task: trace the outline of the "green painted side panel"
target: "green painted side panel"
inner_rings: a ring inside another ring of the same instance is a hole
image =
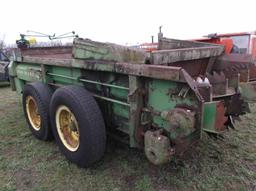
[[[13,61],[10,61],[9,65],[8,66],[8,71],[10,76],[16,76],[17,75],[16,72],[16,67],[17,63]]]
[[[93,72],[86,72],[80,69],[72,68],[66,68],[62,67],[52,66],[51,67],[47,66],[48,76],[47,74],[48,82],[55,83],[61,85],[69,85],[74,84],[84,86],[88,90],[100,96],[104,96],[113,99],[122,101],[127,103],[128,90],[119,89],[110,87],[106,87],[98,84],[93,84],[86,82],[79,81],[80,78],[86,79],[97,82],[101,78],[93,75]],[[129,117],[129,107],[101,100],[99,98],[95,98],[98,102],[106,122],[110,124],[115,124],[117,128],[122,129],[123,132],[129,132],[129,123],[128,125]],[[104,79],[105,79],[104,83],[108,83],[125,86],[119,82],[114,80],[112,73],[104,73]],[[111,83],[112,80],[115,83]]]
[[[17,63],[13,61],[10,61],[9,65],[8,66],[8,71],[10,78],[10,85],[13,91],[15,91],[15,89],[18,93],[17,89],[16,88],[15,78],[17,74],[16,73],[16,69]]]
[[[118,104],[113,104],[113,111],[114,115],[117,115],[127,119],[128,121],[129,117],[129,112],[130,114],[129,109],[129,107],[120,105]]]
[[[124,87],[135,87],[128,79],[128,75],[119,74],[110,72],[98,72],[76,68],[45,65],[41,68],[41,66],[37,64],[17,63],[15,70],[17,74],[17,78],[15,78],[15,83],[18,92],[21,92],[25,83],[36,81],[42,81],[46,83],[51,83],[62,86],[63,85],[69,85],[74,84],[83,86],[93,94],[94,94],[103,114],[106,123],[115,126],[109,128],[116,128],[130,136],[130,146],[136,147],[135,133],[131,134],[130,132],[136,132],[135,126],[132,122],[129,104],[132,105],[128,101],[128,93],[130,99],[132,94],[136,94],[138,89],[134,88],[134,92]],[[146,78],[140,78],[143,85],[140,89],[143,96],[142,106],[153,110],[160,113],[167,110],[168,111],[179,106],[196,108],[199,105],[197,99],[192,91],[188,87],[186,83]],[[165,119],[158,115],[152,115],[152,121],[154,126],[165,129],[170,133],[170,123]],[[183,133],[177,130],[172,132],[169,136],[174,139]],[[178,95],[186,88],[187,92],[185,96]],[[98,83],[117,85],[115,87],[110,87]],[[80,81],[80,79],[89,80],[89,82],[84,81]],[[120,104],[120,102],[128,104],[125,106]],[[133,102],[133,106],[136,106],[137,102]],[[117,86],[123,87],[124,89],[120,89]],[[118,103],[112,101],[120,101]],[[97,83],[90,83],[93,81]],[[112,100],[103,99],[108,98]]]
[[[17,65],[16,72],[18,78],[23,80],[32,82],[33,81],[42,81],[42,76],[41,67],[39,65],[25,64],[26,63]]]
[[[203,123],[203,129],[207,131],[215,132],[215,126],[216,114],[216,110],[217,112],[216,107],[217,107],[216,102],[208,102],[204,104],[204,108]]]
[[[25,83],[29,82],[38,81],[42,81],[48,83],[54,83],[60,85],[70,85],[74,84],[82,86],[95,92],[99,95],[122,101],[127,103],[128,90],[106,87],[96,84],[91,84],[79,81],[80,77],[83,76],[85,78],[90,76],[82,75],[83,71],[80,69],[74,68],[70,68],[55,66],[50,66],[44,65],[45,70],[46,74],[42,75],[41,66],[37,64],[37,65],[23,63],[21,64],[18,63],[14,68],[14,72],[17,72],[17,77],[14,79],[16,88],[18,93],[21,93],[23,89]],[[111,121],[110,124],[115,123],[120,130],[121,128],[123,132],[129,132],[129,116],[130,114],[129,107],[118,104],[113,103],[97,99],[95,100],[99,100],[99,104],[104,115],[106,121]],[[109,76],[105,77],[109,80],[105,81],[109,83],[112,81],[117,85],[126,86],[122,82],[114,81],[113,74],[109,72]],[[45,76],[45,78],[42,77]]]
[[[130,127],[129,120],[130,111],[129,113],[129,107],[124,106],[117,104],[112,104],[113,113],[112,116],[113,121],[116,127],[123,132],[127,133],[128,135]]]
[[[158,111],[168,110],[169,109],[174,108],[175,104],[175,102],[171,100],[170,96],[168,96],[168,93],[170,89],[172,89],[176,88],[176,83],[173,83],[168,81],[156,80],[152,80],[149,84],[149,105]]]
[[[178,95],[182,87],[188,86],[184,83],[180,83],[172,81],[160,80],[151,80],[151,82],[149,82],[149,105],[155,109],[159,111],[168,110],[168,109],[173,108],[178,104],[185,104],[193,107],[196,101],[196,98],[191,91],[192,90],[188,90],[190,91],[184,99],[180,96],[178,96]]]
[[[21,94],[23,90],[25,82],[24,81],[17,78],[14,78],[14,80],[16,91],[18,94]]]
[[[159,80],[151,80],[148,85],[148,91],[149,89],[148,98],[148,106],[154,110],[160,112],[164,111],[168,111],[178,106],[193,107],[198,106],[197,100],[193,93],[189,92],[186,97],[179,96],[179,92],[180,92],[182,88],[186,87],[187,85],[183,83],[178,83],[173,81]],[[171,127],[170,126],[169,122],[165,120],[160,116],[154,116],[153,119],[153,123],[157,126],[165,129],[169,131]],[[172,137],[170,138],[175,138],[178,132],[178,130],[170,135]]]
[[[128,91],[126,90],[122,90],[114,88],[111,88],[110,91],[111,95],[115,98],[123,100],[126,102],[127,102]]]
[[[48,70],[48,72],[53,74],[62,75],[60,76],[48,75],[53,83],[62,84],[79,84],[78,81],[78,79],[81,75],[81,73],[79,69],[75,69],[62,67],[58,67],[54,66],[56,67],[50,67]],[[70,78],[74,78],[75,79],[70,79]],[[67,77],[62,77],[65,76]],[[80,84],[82,84],[81,82]]]
[[[72,69],[71,75],[72,73],[72,77],[79,78],[81,75],[81,70],[76,68],[72,68],[71,71]],[[73,81],[73,84],[79,85],[77,84],[83,84],[81,82],[77,81]]]

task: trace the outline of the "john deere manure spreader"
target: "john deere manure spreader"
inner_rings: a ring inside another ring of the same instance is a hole
[[[22,95],[23,108],[28,125],[34,136],[41,140],[46,140],[54,136],[61,152],[65,155],[67,159],[83,167],[88,166],[97,161],[104,155],[107,135],[126,143],[131,147],[142,149],[149,161],[157,165],[169,162],[175,154],[181,154],[193,143],[200,140],[204,132],[217,138],[229,127],[233,128],[233,119],[246,112],[247,106],[240,96],[239,91],[239,75],[234,75],[228,78],[220,71],[215,72],[216,59],[224,53],[224,47],[220,45],[169,39],[160,36],[157,50],[149,53],[140,49],[131,48],[114,44],[97,42],[86,39],[75,38],[72,47],[44,47],[20,48],[16,55],[16,59],[9,64],[9,72],[12,88]]]

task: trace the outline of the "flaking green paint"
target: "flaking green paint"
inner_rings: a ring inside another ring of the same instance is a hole
[[[149,95],[148,102],[148,106],[159,112],[166,111],[168,111],[174,108],[178,105],[189,106],[187,107],[194,106],[192,107],[197,106],[197,102],[195,97],[194,94],[188,94],[187,97],[183,98],[180,96],[178,96],[180,90],[182,86],[181,85],[180,87],[178,82],[162,80],[154,80],[150,80],[150,81],[148,85],[148,92],[149,90],[148,97]],[[154,116],[153,119],[153,123],[160,127],[165,129],[170,132],[170,126],[169,122],[163,119],[162,117],[158,116]],[[173,139],[174,138],[176,137],[178,132],[175,132],[170,135]],[[186,86],[186,83],[182,85]]]

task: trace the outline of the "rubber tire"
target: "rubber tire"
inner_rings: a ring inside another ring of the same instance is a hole
[[[57,89],[54,93],[52,97],[50,105],[50,109],[51,123],[54,136],[57,143],[61,151],[68,160],[76,164],[81,167],[87,167],[101,159],[104,154],[106,145],[106,133],[104,121],[100,110],[95,100],[91,94],[86,90],[82,87],[76,86],[66,86]],[[66,148],[62,142],[57,132],[55,115],[57,110],[60,105],[64,105],[69,108],[74,115],[78,123],[80,135],[80,143],[78,149],[75,151],[71,151]]]
[[[47,141],[45,140],[49,140],[53,138],[51,130],[50,122],[49,109],[50,102],[52,94],[52,92],[51,88],[47,85],[41,82],[33,82],[35,83],[26,84],[23,91],[22,101],[23,109],[26,119],[28,126],[32,133],[37,139]],[[28,96],[32,96],[35,100],[37,104],[39,113],[41,118],[41,126],[39,131],[36,131],[32,126],[29,121],[26,109],[26,97]]]

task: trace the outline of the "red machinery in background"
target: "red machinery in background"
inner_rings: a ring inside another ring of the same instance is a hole
[[[256,32],[241,32],[237,33],[233,33],[219,34],[216,33],[207,35],[206,37],[196,39],[192,39],[191,41],[195,41],[209,43],[220,44],[225,46],[225,53],[228,54],[249,54],[253,56],[254,60],[256,60]],[[157,50],[158,43],[143,43],[139,45],[139,49],[140,48],[150,52],[151,51]]]
[[[218,33],[208,35],[204,38],[194,39],[193,41],[205,42],[210,43],[220,44],[225,46],[225,53],[230,54],[234,53],[241,54],[249,54],[253,56],[254,60],[256,60],[256,33],[254,32],[238,32],[240,33],[236,33],[216,34]]]
[[[233,81],[230,83],[239,83],[240,91],[242,96],[245,101],[250,102],[256,102],[256,32],[238,32],[240,33],[214,34],[210,34],[205,37],[197,39],[193,39],[190,41],[195,41],[205,43],[205,46],[210,43],[223,45],[225,48],[222,56],[212,60],[212,69],[213,73],[209,73],[208,76],[209,78],[220,79],[225,80],[225,78]],[[142,43],[138,47],[148,52],[153,52],[159,49],[158,43]],[[160,26],[160,31],[158,35],[158,39],[161,39],[163,36]],[[239,75],[239,82],[236,82],[232,80],[236,78],[237,75]]]
[[[240,32],[234,33],[218,34],[216,33],[210,34],[202,38],[195,39],[191,39],[191,41],[194,41],[206,43],[210,43],[223,45],[225,48],[225,57],[229,57],[228,58],[229,62],[244,61],[245,64],[246,63],[250,62],[254,64],[250,64],[249,69],[249,81],[256,80],[256,31],[252,32]],[[140,48],[149,52],[151,52],[158,49],[158,43],[144,43],[139,45],[139,49]],[[234,64],[229,66],[233,68],[229,70],[242,70],[244,67],[240,65],[240,67]],[[162,35],[161,30],[160,28],[160,32],[159,35]],[[229,54],[233,54],[229,56],[228,56]]]
[[[206,35],[208,36],[206,37],[197,39],[193,39],[193,41],[218,44],[224,45],[226,54],[233,54],[236,59],[242,59],[247,60],[252,59],[253,64],[250,65],[249,70],[249,81],[256,80],[256,33],[254,32],[238,32],[240,33],[236,33],[216,34],[218,33]],[[240,56],[235,56],[235,54],[240,54]],[[243,55],[245,56],[241,56],[241,54]]]

